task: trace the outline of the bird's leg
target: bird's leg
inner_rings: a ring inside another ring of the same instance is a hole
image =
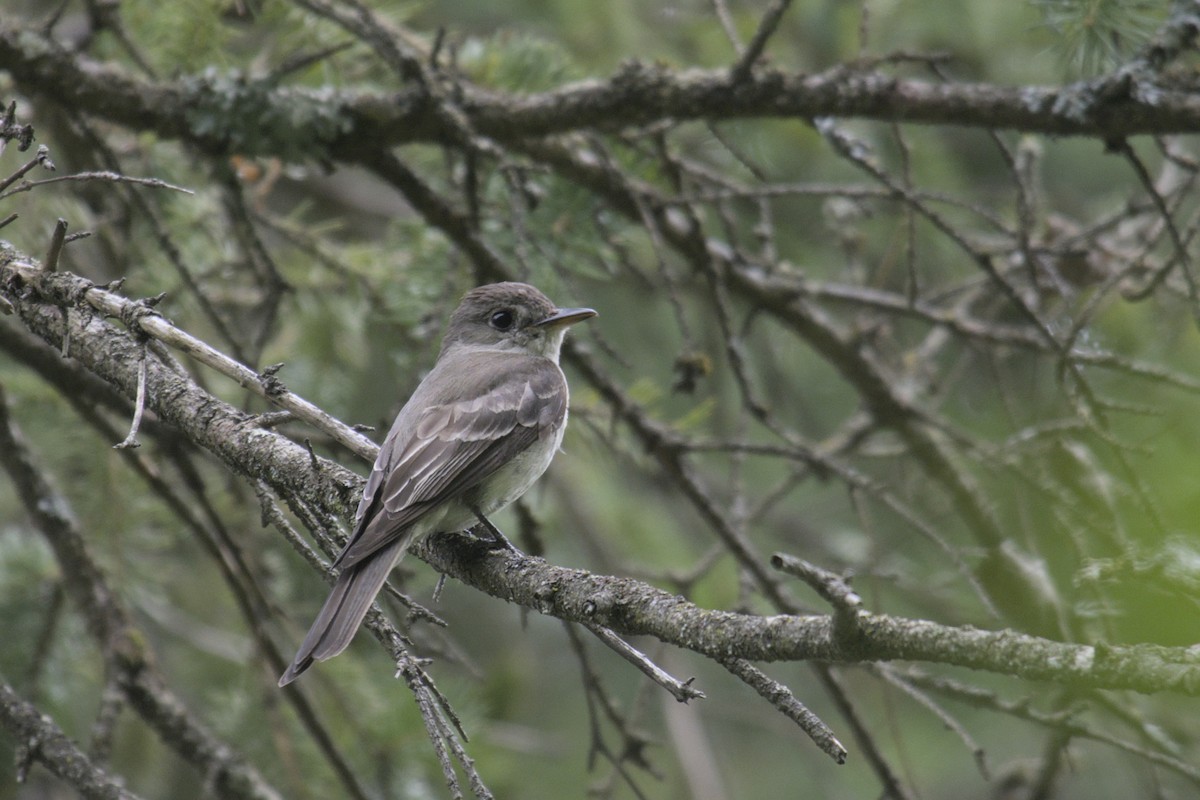
[[[487,529],[493,540],[496,549],[507,549],[518,553],[517,549],[497,527],[476,507],[472,507],[471,509],[481,524]]]

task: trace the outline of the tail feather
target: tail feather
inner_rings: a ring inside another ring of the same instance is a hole
[[[407,537],[402,537],[399,541],[378,551],[373,557],[342,570],[333,587],[330,594],[299,648],[294,660],[279,680],[279,686],[285,686],[293,681],[316,661],[322,661],[340,654],[347,648],[394,565],[407,547]]]

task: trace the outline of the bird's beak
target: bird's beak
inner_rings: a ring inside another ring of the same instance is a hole
[[[567,308],[557,310],[554,314],[535,323],[536,327],[549,328],[572,325],[597,316],[597,312],[589,308]]]

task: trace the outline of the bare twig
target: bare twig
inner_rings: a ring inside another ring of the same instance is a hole
[[[42,263],[42,269],[47,272],[52,272],[56,271],[61,253],[65,243],[66,235],[68,224],[65,219],[59,218],[54,229],[47,254]]]
[[[875,671],[885,681],[898,688],[919,704],[931,712],[946,728],[955,733],[972,754],[980,774],[984,780],[992,780],[985,749],[975,740],[966,727],[927,694],[916,687],[895,670],[886,665],[879,665]]]
[[[1193,306],[1193,314],[1200,325],[1200,292],[1193,274],[1191,260],[1186,244],[1175,223],[1174,218],[1157,188],[1144,163],[1126,139],[1121,139],[1115,142],[1110,143],[1110,147],[1121,154],[1131,166],[1161,216],[1175,250],[1175,256],[1163,270],[1163,277],[1174,265],[1178,265],[1186,283],[1188,294]]]
[[[48,170],[53,171],[56,167],[49,157],[49,149],[44,145],[39,145],[34,157],[20,167],[9,176],[0,180],[0,192],[2,192],[38,165]]]
[[[611,631],[600,626],[585,624],[584,626],[604,644],[637,668],[658,685],[670,693],[677,701],[685,703],[693,699],[703,699],[705,694],[692,686],[693,679],[681,681],[671,676],[642,653],[634,648]]]
[[[775,32],[783,16],[791,5],[791,0],[775,0],[765,13],[757,30],[736,64],[731,71],[731,80],[736,83],[743,81],[753,69],[755,63],[761,57],[769,39]]]
[[[825,600],[838,609],[853,613],[861,608],[862,600],[850,587],[844,578],[799,558],[787,554],[777,553],[771,559],[772,566],[788,574],[801,579],[818,593]]]
[[[744,659],[728,659],[721,662],[726,669],[752,688],[784,715],[796,722],[818,747],[840,765],[845,763],[848,752],[826,724],[800,702],[786,686],[771,679]]]
[[[139,360],[137,390],[134,406],[134,413],[129,432],[123,441],[115,445],[113,449],[121,449],[141,446],[136,439],[140,427],[145,405],[146,379],[147,375],[145,345],[143,342],[141,356]]]
[[[864,722],[832,669],[824,664],[814,665],[814,670],[852,731],[867,762],[878,776],[883,787],[884,796],[897,800],[914,800],[915,796],[901,781],[881,752],[871,727]]]
[[[157,178],[147,178],[128,176],[109,171],[91,171],[38,180],[23,181],[13,188],[0,192],[0,200],[47,185],[63,182],[98,182],[121,183],[143,186],[150,188],[162,188],[190,195],[196,194],[193,190],[178,186]],[[0,181],[0,190],[6,188]]]

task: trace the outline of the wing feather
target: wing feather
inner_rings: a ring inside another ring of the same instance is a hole
[[[401,412],[381,451],[365,487],[354,535],[335,563],[342,568],[350,567],[393,542],[433,508],[480,485],[517,454],[541,438],[552,435],[564,422],[567,403],[566,383],[556,363],[520,355],[486,354],[475,363],[438,363],[467,376],[468,387],[456,386],[453,401],[439,402],[423,390],[433,375],[422,384]],[[495,370],[497,359],[509,359],[508,369]]]

